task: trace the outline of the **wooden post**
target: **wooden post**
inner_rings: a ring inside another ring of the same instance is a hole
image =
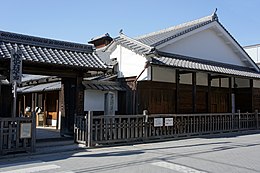
[[[179,106],[180,108],[179,104],[180,106],[179,99],[179,91],[180,77],[179,71],[177,68],[176,73],[176,114],[180,113],[179,112]]]
[[[88,112],[87,123],[88,121],[87,126],[87,131],[88,129],[87,134],[88,134],[87,137],[87,147],[91,147],[92,145],[92,125],[93,121],[92,123],[93,119],[93,112],[91,111]]]
[[[192,109],[193,113],[196,113],[197,111],[196,96],[196,91],[197,93],[196,86],[196,72],[192,72]]]
[[[250,99],[251,103],[251,107],[252,113],[254,110],[254,103],[253,98],[254,100],[253,96],[254,98],[253,91],[254,91],[253,86],[253,79],[250,79],[250,88],[251,94],[250,92],[251,97],[251,101]]]
[[[44,93],[44,113],[43,122],[43,126],[47,125],[46,124],[47,112],[47,108],[46,97],[46,93]]]
[[[238,110],[238,130],[240,130],[240,125],[241,121],[240,123],[241,119],[240,110]]]
[[[3,153],[3,133],[4,125],[4,121],[0,121],[0,155],[4,154]]]
[[[31,152],[35,152],[36,140],[36,114],[33,110],[31,117],[32,120],[31,133],[32,136],[30,137],[32,138],[31,141]]]
[[[227,78],[229,79],[229,105],[228,110],[231,114],[232,112],[232,78],[231,77]]]
[[[259,123],[258,114],[258,110],[256,108],[255,112],[256,122],[256,128],[259,129]]]
[[[59,101],[60,100],[56,99],[56,129],[60,129],[58,128],[59,126]]]
[[[208,111],[206,112],[211,113],[211,76],[212,75],[208,74],[208,100],[207,104],[208,102],[207,109]]]
[[[12,118],[15,118],[16,117],[16,113],[17,109],[16,111],[17,103],[17,82],[15,81],[13,81],[13,103],[12,107],[13,105],[12,114]]]

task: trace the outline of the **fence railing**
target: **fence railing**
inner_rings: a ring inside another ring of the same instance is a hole
[[[0,155],[13,152],[18,152],[25,151],[34,152],[35,150],[35,136],[36,130],[35,123],[35,119],[32,115],[32,117],[27,117],[7,118],[0,118]]]
[[[93,116],[91,121],[89,124],[87,117],[76,117],[75,122],[75,141],[81,143],[85,143],[89,145],[88,142],[95,144],[135,141],[143,141],[153,139],[174,138],[216,133],[258,129],[259,125],[259,115],[257,111],[256,113],[239,113],[231,114],[233,113],[213,114],[195,114],[163,115],[126,115],[104,116]],[[88,141],[88,124],[90,125],[91,139]]]

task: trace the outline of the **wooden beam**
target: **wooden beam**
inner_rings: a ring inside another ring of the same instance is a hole
[[[208,95],[207,108],[207,112],[210,113],[211,113],[211,81],[212,79],[210,74],[208,74]]]
[[[178,72],[180,73],[178,74],[188,74],[193,73],[195,72],[183,70]]]
[[[221,78],[229,78],[229,76],[217,75],[212,76],[211,74],[210,78],[212,79]]]
[[[77,72],[76,71],[64,70],[66,69],[62,70],[61,70],[53,68],[48,68],[46,71],[46,67],[29,67],[27,66],[23,67],[23,73],[29,74],[42,75],[54,76],[63,77],[75,77],[77,76]]]
[[[197,112],[196,96],[197,91],[196,86],[196,72],[193,72],[192,75],[192,112],[195,113]]]
[[[179,101],[179,93],[180,89],[179,91],[180,83],[180,77],[179,70],[176,70],[176,114],[179,113],[180,104]]]

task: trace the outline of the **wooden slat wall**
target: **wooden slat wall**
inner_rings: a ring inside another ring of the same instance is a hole
[[[143,110],[148,110],[149,114],[162,113],[175,113],[175,105],[176,93],[175,84],[169,83],[156,82],[146,81],[141,81],[143,82],[138,82],[138,90],[137,88],[138,96],[138,114],[142,113]]]
[[[253,100],[252,106],[252,110],[256,110],[256,109],[260,111],[260,88],[254,88],[253,91],[252,98],[253,96],[252,102]]]
[[[11,117],[11,108],[12,98],[12,94],[11,89],[13,88],[9,85],[2,85],[1,87],[0,108],[0,117]]]
[[[236,112],[238,109],[242,112],[251,112],[252,110],[252,98],[251,89],[249,88],[238,88],[236,89],[235,90],[235,96]]]
[[[229,102],[229,89],[227,88],[212,87],[211,90],[211,112],[214,113],[223,113],[228,112],[229,108],[229,106],[231,106]]]
[[[138,113],[141,114],[143,110],[147,109],[150,114],[167,114],[176,113],[176,84],[171,83],[157,82],[147,81],[138,82]],[[229,112],[230,103],[231,103],[229,99],[232,98],[228,95],[230,94],[229,88],[211,87],[211,112],[218,113]],[[179,113],[192,113],[192,105],[193,107],[192,98],[192,85],[180,84],[179,93]],[[196,86],[196,113],[206,113],[208,104],[208,86]]]

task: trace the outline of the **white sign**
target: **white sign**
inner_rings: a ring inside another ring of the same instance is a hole
[[[21,123],[20,130],[20,138],[31,138],[31,130],[32,124],[30,123]]]
[[[173,118],[165,118],[165,126],[173,126]]]
[[[163,118],[154,118],[154,127],[159,127],[163,126]]]

